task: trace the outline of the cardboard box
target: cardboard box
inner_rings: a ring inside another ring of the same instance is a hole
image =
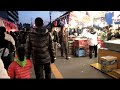
[[[120,78],[120,69],[116,69],[114,70],[113,71],[113,75],[117,77],[119,80]]]
[[[117,69],[117,57],[111,56],[104,56],[100,58],[101,60],[101,70],[106,73],[110,72],[115,69]]]
[[[104,56],[100,58],[101,60],[101,64],[104,65],[111,65],[117,62],[117,57],[111,56]]]
[[[106,73],[110,72],[116,69],[117,69],[117,63],[116,63],[112,65],[108,65],[104,66],[106,65],[101,65],[101,70]]]

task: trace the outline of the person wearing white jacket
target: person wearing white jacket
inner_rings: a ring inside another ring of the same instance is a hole
[[[2,26],[0,27],[1,33],[2,31],[5,35],[5,38],[4,39],[11,42],[13,46],[13,51],[11,53],[11,60],[14,60],[15,52],[16,48],[15,45],[15,41],[13,37],[9,34],[7,34],[6,29],[6,28]]]
[[[0,57],[0,79],[10,79],[10,77],[8,75],[7,71],[4,67],[3,61],[2,61]]]
[[[5,39],[9,41],[15,46],[15,41],[13,37],[9,34],[7,34],[6,29],[5,27],[1,26],[0,29],[3,30],[1,31],[5,33]]]
[[[9,34],[8,35],[6,31],[5,34],[5,39],[9,41],[15,46],[15,41],[13,37]]]
[[[97,34],[95,30],[92,29],[94,28],[90,28],[90,32],[84,33],[82,35],[88,38],[89,52],[89,57],[91,60],[92,56],[93,51],[95,54],[95,59],[97,56],[97,47],[98,43],[97,38]]]

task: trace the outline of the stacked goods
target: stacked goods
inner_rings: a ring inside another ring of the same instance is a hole
[[[69,54],[73,54],[73,41],[69,41],[68,44],[69,48],[68,46],[69,50],[68,48]]]
[[[104,56],[102,57],[101,58],[101,70],[106,73],[111,72],[113,70],[117,69],[117,57],[111,56]]]
[[[103,42],[99,39],[98,40],[98,45],[99,47],[97,48],[103,48],[104,46]]]
[[[85,48],[84,48],[86,56],[89,55],[89,46]]]
[[[113,71],[113,75],[117,77],[119,80],[120,78],[120,69],[116,69],[114,70]]]
[[[80,57],[82,57],[86,55],[85,52],[86,51],[82,48],[78,49],[76,49],[75,52],[75,56]]]
[[[84,51],[81,52],[84,52],[85,50],[85,55],[87,55],[89,50],[88,47],[89,47],[88,44],[87,39],[81,38],[82,39],[75,40],[73,46],[75,52],[78,52],[80,48],[80,53],[82,48]],[[76,54],[75,53],[75,55],[76,55]]]
[[[83,40],[82,45],[85,47],[83,47],[85,51],[85,54],[88,55],[89,51],[89,47],[87,39],[85,40]]]
[[[78,48],[86,48],[84,47],[88,46],[88,44],[87,39],[78,39],[80,40],[75,40],[74,42],[74,46]]]

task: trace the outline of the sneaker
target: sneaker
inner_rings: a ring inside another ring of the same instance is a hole
[[[66,58],[67,60],[71,58],[72,57],[68,57]]]

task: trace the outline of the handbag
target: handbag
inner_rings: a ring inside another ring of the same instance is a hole
[[[3,50],[1,57],[1,59],[3,59],[4,53],[6,49],[6,46]]]
[[[7,56],[4,56],[4,55],[6,48],[7,47],[5,47],[2,53],[1,58],[4,64],[5,69],[7,70],[12,61],[11,60],[10,61],[11,57],[9,53]]]

